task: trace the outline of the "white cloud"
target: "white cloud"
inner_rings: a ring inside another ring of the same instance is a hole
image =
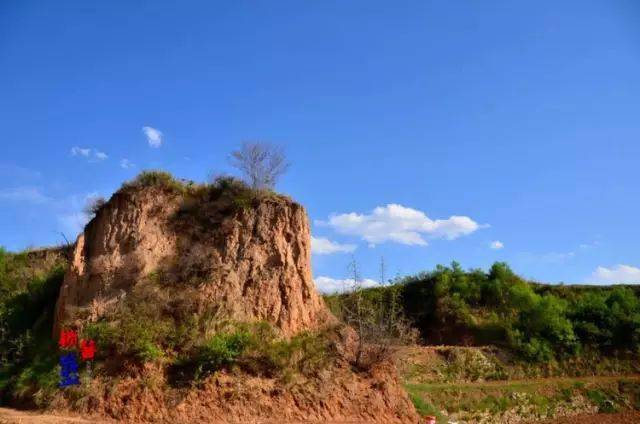
[[[354,289],[354,279],[334,279],[330,277],[320,276],[314,279],[316,286],[320,292],[327,293],[332,293],[349,291]],[[379,286],[379,283],[371,279],[365,279],[358,281],[358,286],[364,288]]]
[[[598,266],[589,279],[588,282],[605,284],[624,283],[633,283],[640,284],[640,268],[628,265],[619,264],[610,268]]]
[[[91,150],[90,148],[82,148],[77,146],[73,146],[75,147],[72,147],[71,152],[72,156],[80,156],[89,157]]]
[[[489,245],[490,248],[496,250],[504,248],[504,244],[500,241],[495,240],[497,241],[492,241]]]
[[[567,252],[553,252],[541,253],[523,252],[518,254],[519,258],[522,260],[530,262],[537,262],[549,264],[563,264],[576,257],[576,252],[572,251]]]
[[[359,214],[354,212],[345,214],[331,215],[327,221],[316,221],[318,225],[329,226],[339,233],[359,236],[371,245],[391,241],[408,245],[428,245],[424,237],[435,238],[441,238],[452,240],[464,235],[470,234],[487,225],[480,225],[467,216],[452,216],[447,219],[431,220],[426,214],[421,211],[395,204],[390,204],[381,207],[377,207],[369,214]]]
[[[123,158],[120,162],[120,167],[125,169],[129,169],[135,167],[135,163],[134,165],[132,162],[125,158]]]
[[[595,242],[588,243],[584,243],[579,245],[579,248],[585,250],[595,248],[599,246],[599,241],[593,241]]]
[[[341,244],[330,240],[326,238],[318,238],[311,236],[311,249],[312,253],[319,254],[329,254],[343,252],[341,253],[346,253],[353,252],[357,246],[352,244]]]
[[[30,207],[41,211],[45,207],[51,216],[54,216],[57,221],[56,231],[62,231],[69,236],[75,236],[82,231],[90,217],[83,211],[85,207],[90,201],[100,197],[99,193],[93,192],[82,195],[78,195],[74,194],[58,198],[51,197],[43,193],[40,188],[34,187],[16,187],[18,188],[0,189],[0,205],[4,202],[23,202],[33,205]]]
[[[0,201],[5,200],[3,201],[26,202],[36,204],[40,204],[45,203],[51,200],[50,198],[43,194],[39,188],[33,187],[18,187],[16,188],[4,189],[0,190]]]
[[[544,253],[522,252],[518,254],[521,259],[526,261],[546,263],[549,264],[564,264],[582,255],[592,249],[594,249],[600,246],[600,241],[592,241],[594,242],[578,244],[577,249],[569,251],[561,252],[553,251]]]
[[[109,156],[107,154],[101,151],[95,149],[87,148],[82,148],[77,146],[71,147],[71,156],[79,156],[89,158],[93,158],[96,160],[88,160],[91,162],[106,160]]]
[[[158,148],[162,145],[163,139],[163,135],[161,131],[152,127],[148,126],[143,126],[142,130],[145,135],[150,146],[154,148]]]
[[[570,259],[574,258],[577,254],[573,251],[568,252],[551,252],[541,255],[541,259],[543,262],[556,263],[563,263]]]
[[[79,233],[83,231],[85,226],[92,217],[84,211],[85,207],[98,199],[104,197],[99,193],[94,191],[83,195],[73,195],[69,196],[63,200],[56,201],[59,210],[57,217],[60,230],[67,236],[75,238]]]

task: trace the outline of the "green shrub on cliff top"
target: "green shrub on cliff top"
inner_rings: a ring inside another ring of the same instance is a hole
[[[156,186],[165,188],[174,191],[182,193],[186,191],[189,188],[195,185],[193,182],[182,181],[175,178],[169,172],[158,170],[150,170],[146,171],[143,171],[134,178],[134,179],[123,184],[122,189],[130,189],[144,187],[151,187]]]

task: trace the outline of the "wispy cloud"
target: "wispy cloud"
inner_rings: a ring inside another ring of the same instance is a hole
[[[75,146],[71,148],[71,152],[72,156],[80,156],[89,157],[91,150],[90,148],[83,148],[76,146]]]
[[[66,213],[58,215],[57,218],[60,228],[65,235],[69,235],[72,237],[78,236],[77,235],[82,232],[89,219],[89,218],[85,213],[81,212],[73,212],[71,213]]]
[[[502,249],[504,248],[504,244],[500,241],[496,240],[489,243],[489,248],[492,249],[497,250]]]
[[[341,244],[322,237],[317,238],[312,236],[311,239],[311,249],[312,253],[317,254],[321,254],[346,253],[353,252],[357,246],[353,244]]]
[[[129,169],[135,167],[135,163],[134,165],[129,159],[123,158],[120,162],[120,167],[124,169]]]
[[[71,155],[73,156],[84,157],[90,159],[89,162],[102,161],[108,159],[108,155],[105,153],[96,149],[79,147],[75,146],[71,148]]]
[[[0,201],[15,202],[25,202],[35,204],[42,204],[50,201],[51,199],[42,193],[40,189],[36,187],[17,187],[0,190]]]
[[[579,248],[583,250],[587,250],[595,248],[599,246],[599,241],[594,241],[590,243],[583,243],[579,245]]]
[[[361,214],[353,212],[344,214],[331,215],[327,221],[315,221],[318,225],[331,227],[338,233],[358,236],[373,245],[389,241],[407,245],[427,245],[426,238],[441,238],[451,240],[469,234],[489,225],[481,225],[466,216],[452,216],[447,219],[430,219],[424,212],[397,204],[389,204],[385,206],[377,207],[369,214]]]
[[[163,141],[163,135],[161,131],[155,128],[148,126],[143,126],[142,130],[146,137],[149,145],[154,148],[158,148],[162,145]]]
[[[0,164],[0,176],[4,178],[8,178],[14,180],[35,180],[39,179],[43,175],[38,171],[11,164]]]
[[[587,283],[606,284],[627,283],[640,284],[640,268],[628,265],[619,264],[609,268],[602,266],[598,266],[587,281]]]
[[[45,209],[57,222],[56,231],[62,231],[66,236],[74,237],[83,230],[90,217],[84,211],[86,205],[100,196],[96,191],[81,195],[74,194],[61,197],[53,197],[43,192],[41,188],[27,186],[4,189],[0,189],[0,205],[11,203],[22,203],[21,210],[27,212],[36,208],[40,214]],[[15,204],[11,207],[17,207]]]
[[[54,201],[52,205],[53,209],[57,210],[56,216],[60,231],[71,237],[76,237],[84,228],[87,223],[91,218],[85,210],[86,206],[97,199],[102,197],[99,193],[94,191],[81,195],[72,195],[65,198]]]
[[[339,293],[353,290],[357,286],[362,288],[375,287],[379,285],[379,283],[371,279],[365,279],[359,280],[357,284],[354,284],[354,279],[336,279],[325,276],[319,276],[314,279],[315,284],[319,291],[325,293]]]
[[[576,251],[569,251],[567,252],[552,252],[540,253],[524,252],[519,254],[520,258],[526,261],[533,262],[537,262],[549,264],[562,264],[572,259],[576,256]]]

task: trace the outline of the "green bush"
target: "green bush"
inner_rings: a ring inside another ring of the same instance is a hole
[[[150,187],[154,186],[163,188],[181,193],[183,193],[195,185],[193,182],[189,182],[177,180],[169,173],[165,171],[155,170],[151,170],[147,171],[143,171],[133,180],[125,183],[122,187],[124,189],[133,189],[143,187]]]
[[[25,290],[15,292],[11,295],[6,295],[0,305],[0,364],[15,363],[20,363],[25,359],[32,341],[34,331],[43,332],[43,327],[51,320],[57,296],[64,274],[64,267],[56,266],[49,274],[33,280],[28,283]]]
[[[55,303],[64,274],[64,265],[58,260],[41,264],[33,263],[26,252],[15,254],[0,250],[0,401],[18,401],[27,405],[42,406],[49,399],[57,384],[57,347],[51,336]]]
[[[306,376],[310,376],[315,374],[326,365],[333,353],[329,345],[326,335],[321,333],[303,332],[288,340],[275,340],[268,344],[262,345],[259,354],[264,358],[263,362],[269,365],[268,373],[272,375],[279,375],[288,378],[293,374],[298,373]]]
[[[37,407],[41,407],[45,406],[51,398],[58,387],[59,375],[58,357],[55,345],[51,344],[40,352],[35,353],[31,360],[22,368],[17,372],[14,385],[13,394],[16,398],[23,399],[27,399],[32,398]]]
[[[169,365],[170,380],[175,384],[182,385],[200,381],[207,376],[219,370],[241,369],[252,374],[276,377],[286,377],[297,374],[308,375],[315,372],[325,364],[330,352],[329,343],[325,334],[303,333],[288,339],[281,338],[273,327],[266,323],[242,323],[220,319],[216,314],[197,310],[197,306],[187,299],[194,294],[187,290],[160,288],[152,282],[142,282],[112,311],[99,321],[88,324],[82,329],[82,337],[95,339],[98,349],[97,360],[115,360],[114,364],[127,363],[140,365],[150,361]]]
[[[253,189],[241,180],[232,176],[224,175],[219,176],[213,179],[210,184],[199,184],[192,181],[178,180],[169,173],[164,171],[154,170],[141,172],[137,177],[130,181],[123,184],[122,189],[126,190],[143,187],[161,187],[188,196],[185,200],[187,204],[191,200],[195,200],[196,202],[226,199],[233,203],[238,208],[251,207],[255,199],[274,193],[268,190],[263,190]]]
[[[540,362],[565,358],[594,351],[604,355],[640,355],[640,291],[627,287],[579,287],[551,286],[531,283],[519,277],[504,263],[495,263],[488,272],[477,270],[464,271],[455,261],[450,267],[438,265],[435,270],[396,280],[392,286],[363,290],[363,298],[375,300],[366,304],[366,308],[375,308],[383,312],[389,308],[389,293],[399,291],[404,316],[419,330],[424,342],[431,344],[491,344],[509,348],[526,359]],[[350,308],[351,294],[325,296],[325,300],[330,308],[340,316],[340,311]]]
[[[589,399],[598,407],[598,411],[604,413],[613,413],[618,411],[618,407],[614,402],[605,392],[599,389],[594,389],[592,390],[588,390],[586,394]]]
[[[250,344],[255,343],[250,333],[243,331],[238,332],[217,334],[206,340],[202,345],[197,348],[197,352],[193,360],[196,366],[196,371],[195,375],[196,379],[216,371],[224,367],[228,367],[234,364],[245,351]]]
[[[95,339],[100,357],[114,356],[140,364],[161,359],[164,355],[173,345],[176,325],[169,315],[163,313],[163,305],[160,298],[155,297],[159,291],[151,291],[141,283],[126,299],[117,309],[97,322],[87,324],[82,330],[82,337]]]
[[[262,375],[289,381],[297,375],[309,377],[316,374],[327,365],[334,352],[329,343],[328,334],[304,332],[289,339],[281,339],[271,325],[264,323],[228,323],[225,329],[207,338],[177,358],[170,369],[170,374],[174,384],[182,385],[200,381],[207,376],[220,370],[241,370],[253,375]]]
[[[405,387],[414,406],[416,410],[420,416],[435,416],[438,423],[447,423],[448,421],[436,407],[432,404],[424,400],[420,392],[411,387]]]

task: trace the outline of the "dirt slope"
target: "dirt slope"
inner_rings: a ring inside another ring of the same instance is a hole
[[[172,284],[201,284],[200,302],[217,305],[227,317],[240,320],[263,320],[273,323],[287,335],[325,325],[334,321],[315,289],[311,273],[309,225],[304,207],[284,197],[273,195],[247,207],[234,208],[223,200],[202,196],[195,200],[183,193],[161,187],[145,187],[121,190],[101,209],[77,240],[70,269],[66,276],[57,305],[55,332],[62,321],[79,324],[88,319],[95,319],[142,279],[151,276]]]
[[[305,330],[334,327],[337,323],[316,291],[311,273],[309,224],[304,208],[287,198],[270,193],[256,197],[241,190],[230,195],[213,187],[183,188],[164,185],[130,185],[116,193],[98,212],[79,237],[57,302],[55,335],[61,326],[80,328],[87,322],[111,315],[122,298],[131,299],[136,286],[142,282],[191,293],[189,310],[215,309],[221,318],[239,321],[267,321],[279,329],[285,338]],[[390,363],[365,371],[354,371],[348,335],[339,356],[317,376],[288,383],[264,375],[218,372],[200,384],[178,389],[169,383],[164,365],[128,373],[95,375],[78,393],[60,392],[51,407],[58,411],[73,411],[131,422],[203,423],[220,422],[311,422],[416,423],[418,419],[415,409],[397,379],[395,367]]]
[[[629,411],[637,407],[640,394],[640,374],[625,371],[622,361],[618,372],[604,375],[594,375],[587,372],[579,376],[561,375],[545,377],[548,370],[544,364],[526,364],[508,361],[508,355],[494,347],[425,346],[421,347],[406,347],[397,353],[401,379],[410,395],[418,401],[419,412],[425,415],[436,415],[440,422],[501,423],[507,424],[525,422],[567,423],[590,422],[638,422],[638,411]],[[620,414],[600,414],[608,411],[627,411]],[[568,372],[577,372],[579,369],[563,368]]]
[[[96,424],[104,424],[114,422],[94,418],[88,419],[66,415],[47,414],[43,413],[37,413],[6,408],[0,408],[0,424],[87,424],[91,423]]]

